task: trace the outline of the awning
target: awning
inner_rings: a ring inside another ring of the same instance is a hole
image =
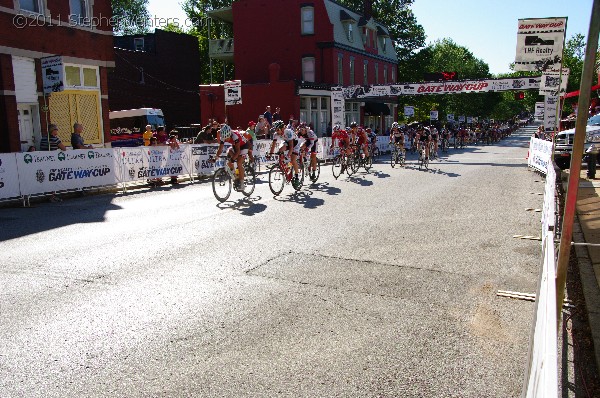
[[[379,115],[389,116],[391,112],[390,113],[390,109],[386,104],[379,102],[366,102],[365,105],[364,110],[365,114],[367,114],[373,116],[381,116]]]
[[[563,98],[567,98],[579,96],[580,91],[579,90],[577,91],[571,92],[564,95]],[[591,87],[591,91],[598,90],[600,89],[600,84]]]

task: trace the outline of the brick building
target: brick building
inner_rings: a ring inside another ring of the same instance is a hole
[[[41,134],[46,132],[48,122],[59,125],[59,136],[66,144],[70,144],[70,135],[73,123],[78,122],[84,124],[84,141],[100,146],[109,141],[107,68],[114,67],[113,34],[109,21],[112,15],[111,2],[107,0],[0,0],[0,152],[13,152],[25,149],[30,145],[39,145]],[[65,90],[44,96],[44,85],[42,59],[49,66],[47,57],[53,57],[51,67],[44,70],[46,77],[55,80],[54,89]]]
[[[210,57],[235,63],[235,79],[242,81],[242,104],[227,107],[227,117],[232,127],[243,126],[264,111],[266,105],[279,106],[284,120],[291,116],[310,123],[318,134],[324,134],[331,119],[331,86],[386,84],[396,83],[397,57],[386,27],[371,17],[371,0],[366,0],[362,14],[330,0],[290,0],[283,2],[266,2],[262,0],[238,0],[231,7],[210,12],[211,18],[233,25],[234,38],[209,41]],[[384,129],[391,124],[396,113],[396,98],[346,100],[344,116],[346,124],[355,121],[367,126]],[[203,122],[212,117],[222,121],[225,115],[223,86],[218,85],[200,86],[200,93]]]
[[[200,58],[198,40],[195,36],[164,31],[157,28],[153,34],[122,36],[114,36],[116,68],[108,74],[109,104],[111,111],[142,108],[157,108],[162,109],[168,129],[175,126],[186,126],[200,122],[200,101],[197,88],[200,83]]]

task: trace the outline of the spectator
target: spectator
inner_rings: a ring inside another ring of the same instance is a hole
[[[203,127],[194,140],[194,144],[203,144],[210,143],[211,130],[212,126],[208,125]]]
[[[268,127],[270,129],[273,123],[273,118],[271,112],[271,108],[270,106],[266,106],[266,110],[264,114],[264,116],[269,126]]]
[[[157,128],[157,132],[156,136],[158,144],[159,145],[166,145],[169,138],[169,137],[165,131],[165,127],[164,126],[160,126]]]
[[[71,136],[71,146],[75,149],[93,149],[93,146],[89,145],[87,147],[84,143],[84,140],[81,134],[83,131],[83,125],[79,123],[75,123],[73,127],[74,131]]]
[[[27,152],[32,152],[36,151],[36,147],[33,145],[32,145],[28,147]]]
[[[177,132],[176,130],[172,130],[168,140],[167,144],[170,148],[170,150],[176,150],[180,148],[178,138]],[[178,180],[177,176],[171,176],[170,181],[171,179],[171,184],[175,185],[178,184]]]
[[[275,110],[275,111],[272,116],[272,119],[273,121],[282,120],[281,118],[280,111],[280,107],[276,107]]]
[[[259,115],[258,120],[258,122],[255,127],[255,135],[256,135],[258,139],[266,139],[268,136],[268,132],[269,128],[268,124],[263,115]]]
[[[333,122],[329,121],[326,129],[326,135],[324,136],[328,137],[331,137],[332,133],[332,123]]]
[[[150,185],[151,187],[155,187],[161,185],[162,185],[163,182],[161,178],[155,178],[151,179],[148,179],[147,181]],[[150,140],[150,145],[148,145],[154,147],[158,146],[158,141],[157,137],[151,137]]]
[[[248,158],[251,163],[254,159],[253,154],[254,143],[257,141],[257,137],[255,131],[255,127],[256,123],[253,121],[249,121],[246,133],[252,137],[249,144],[248,153]]]
[[[143,140],[144,146],[150,146],[150,140],[153,136],[154,134],[152,130],[152,126],[147,124],[145,132],[143,134]]]
[[[54,151],[59,149],[65,151],[66,149],[65,145],[63,144],[58,136],[58,127],[54,124],[49,124],[49,135],[43,135],[40,142],[40,150],[45,151]]]

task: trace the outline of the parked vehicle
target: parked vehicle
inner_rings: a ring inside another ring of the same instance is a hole
[[[114,147],[131,147],[143,145],[143,133],[147,125],[151,125],[154,132],[158,126],[165,126],[165,121],[163,113],[161,109],[149,108],[141,108],[135,109],[109,112],[111,139],[111,145]]]
[[[555,148],[554,152],[556,165],[561,169],[568,169],[570,166],[572,149],[574,140],[575,128],[573,128],[568,130],[562,131],[556,136]],[[586,143],[584,149],[584,153],[592,143],[600,143],[600,114],[598,114],[589,118],[586,128]]]

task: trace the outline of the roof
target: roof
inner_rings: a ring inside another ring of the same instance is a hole
[[[324,0],[324,4],[327,11],[330,22],[333,26],[333,39],[336,44],[340,44],[346,47],[349,47],[361,52],[365,52],[365,47],[362,40],[359,27],[366,27],[370,29],[376,30],[378,35],[386,41],[386,46],[387,50],[384,54],[381,50],[378,55],[394,62],[398,61],[391,38],[389,36],[387,27],[379,23],[373,18],[367,19],[362,15],[338,3],[334,0]],[[348,23],[356,24],[354,31],[354,38],[351,42],[347,36],[347,29],[346,27]]]
[[[219,9],[214,10],[207,12],[207,14],[210,18],[229,23],[229,24],[233,24],[233,11],[231,5],[230,7],[226,7]]]

